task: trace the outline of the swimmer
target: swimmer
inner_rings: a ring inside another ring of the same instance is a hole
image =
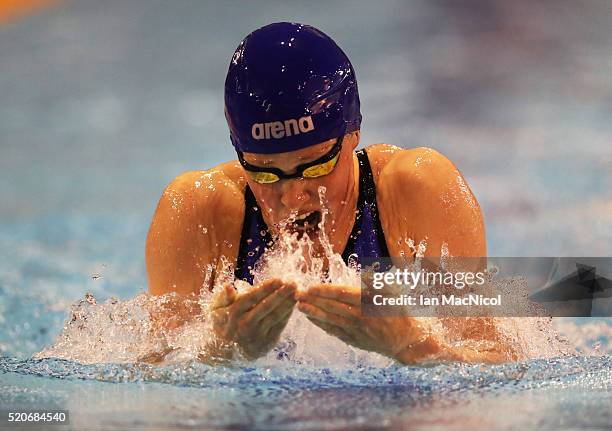
[[[146,259],[150,293],[158,295],[174,292],[185,295],[198,294],[202,288],[210,288],[224,258],[235,266],[235,277],[253,284],[251,270],[283,223],[292,233],[307,234],[315,241],[315,251],[321,251],[317,230],[323,229],[334,251],[348,260],[349,255],[379,257],[415,255],[405,239],[427,242],[425,257],[440,255],[443,243],[451,256],[486,256],[484,221],[478,202],[454,164],[432,148],[405,149],[381,143],[355,152],[360,140],[361,111],[355,72],[347,56],[329,36],[311,26],[291,23],[274,23],[252,32],[239,45],[231,59],[225,83],[225,114],[237,159],[206,170],[181,173],[164,191],[153,217],[146,243]],[[272,278],[240,294],[230,284],[215,295],[212,306],[213,329],[217,339],[238,345],[247,359],[262,357],[274,346],[295,307],[323,330],[351,345],[391,357],[402,363],[418,363],[435,359],[496,362],[511,359],[512,352],[502,345],[497,349],[482,351],[448,346],[428,336],[412,317],[374,318],[361,315],[359,288],[326,284],[314,286],[305,292],[297,292],[295,284]],[[481,333],[489,326],[483,319],[469,319],[471,323],[461,331]],[[325,186],[326,224],[320,224],[323,212],[318,190]]]

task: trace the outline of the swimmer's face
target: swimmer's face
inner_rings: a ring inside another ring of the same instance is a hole
[[[269,184],[262,184],[255,181],[250,176],[246,175],[248,183],[263,213],[264,220],[269,227],[274,229],[296,217],[295,221],[288,223],[287,228],[291,231],[315,233],[322,216],[323,206],[319,197],[319,187],[325,187],[325,198],[328,214],[324,228],[332,243],[341,224],[354,221],[349,215],[355,208],[347,208],[347,202],[351,202],[351,196],[355,194],[355,176],[354,151],[359,141],[359,131],[345,135],[336,165],[329,174],[315,178],[305,178],[285,179]],[[332,139],[310,147],[286,153],[268,154],[244,153],[242,158],[251,165],[264,168],[269,167],[280,169],[287,174],[294,173],[297,166],[316,160],[330,152],[337,140]],[[311,239],[317,235],[310,235]]]

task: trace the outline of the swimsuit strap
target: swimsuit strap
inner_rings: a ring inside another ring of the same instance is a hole
[[[344,261],[347,262],[351,254],[357,254],[357,261],[361,257],[388,257],[389,253],[381,223],[377,206],[376,189],[372,170],[366,150],[363,149],[356,152],[359,166],[359,194],[357,206],[357,212],[353,228],[342,256]]]
[[[245,190],[245,209],[239,249],[236,265],[234,273],[236,279],[241,279],[252,284],[253,278],[251,272],[255,264],[264,251],[267,246],[271,244],[272,239],[267,226],[263,219],[262,212],[250,188],[247,183]]]

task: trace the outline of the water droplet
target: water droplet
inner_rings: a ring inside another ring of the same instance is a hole
[[[84,298],[87,303],[92,305],[96,305],[96,301],[95,298],[91,292],[87,292],[85,295],[85,298]]]

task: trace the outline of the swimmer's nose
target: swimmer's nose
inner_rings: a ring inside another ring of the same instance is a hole
[[[308,194],[305,188],[305,181],[302,179],[286,180],[282,186],[281,203],[287,208],[291,210],[299,210],[308,200]]]

